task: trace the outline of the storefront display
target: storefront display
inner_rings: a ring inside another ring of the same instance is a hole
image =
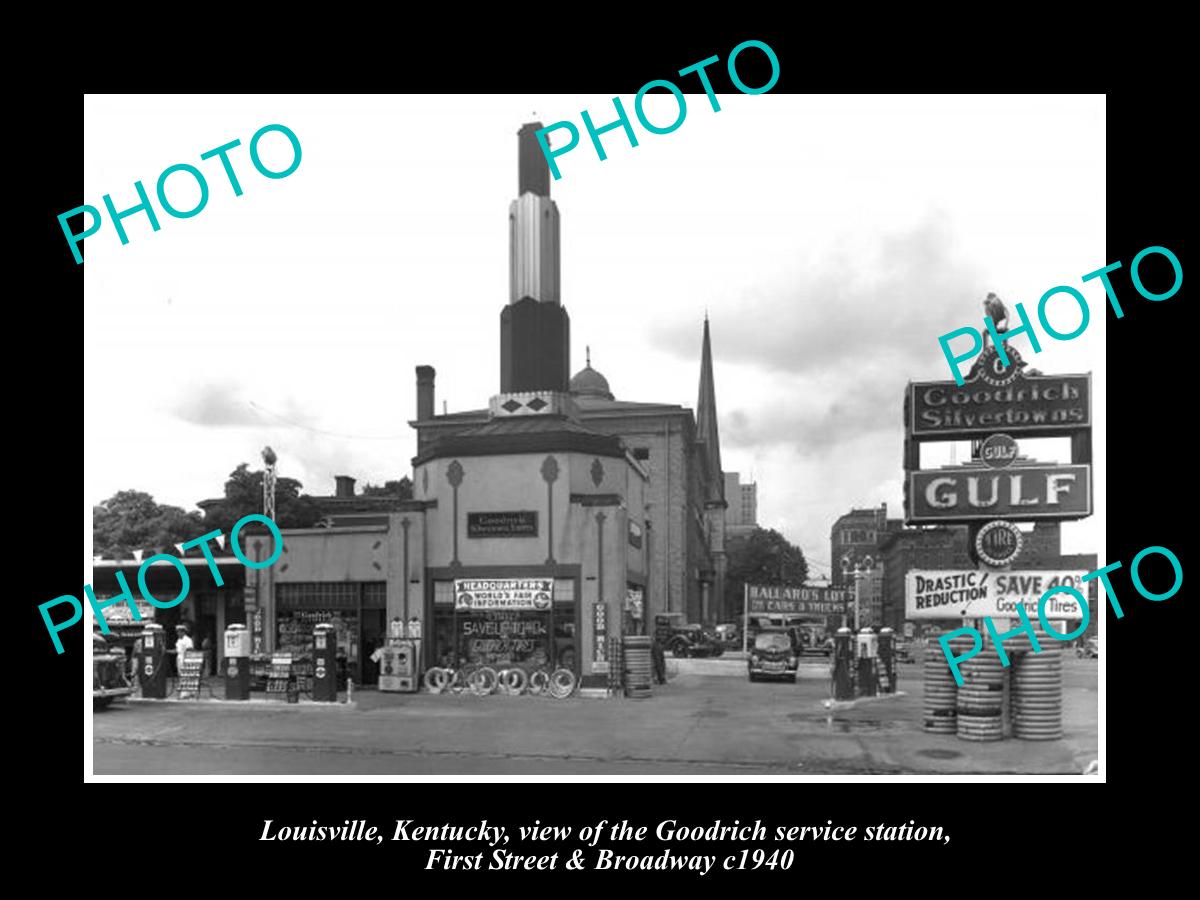
[[[532,579],[466,579],[435,583],[432,665],[453,669],[471,666],[486,666],[497,669],[517,667],[529,673],[537,669],[563,667],[576,671],[576,615],[573,580],[536,578]]]

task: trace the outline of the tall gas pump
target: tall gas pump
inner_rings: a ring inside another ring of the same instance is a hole
[[[314,626],[313,637],[313,658],[314,672],[312,680],[312,700],[319,702],[337,702],[337,635],[335,627],[325,622]]]
[[[138,661],[138,675],[142,698],[164,699],[167,695],[166,648],[165,632],[163,626],[155,623],[148,623],[143,632],[141,649]]]
[[[834,639],[833,662],[833,676],[834,700],[849,700],[854,698],[853,676],[852,667],[854,656],[852,633],[850,627],[843,626],[835,632]]]
[[[893,629],[889,627],[885,627],[880,630],[878,637],[878,656],[880,671],[883,677],[883,693],[896,693],[896,672],[895,635]]]
[[[857,691],[859,696],[875,696],[877,692],[877,673],[878,637],[869,626],[865,626],[860,631],[857,637]]]
[[[251,635],[244,624],[231,624],[226,628],[224,637],[225,695],[227,700],[246,701],[250,696],[250,671]]]

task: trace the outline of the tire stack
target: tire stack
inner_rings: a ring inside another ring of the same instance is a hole
[[[651,647],[651,637],[646,635],[628,635],[623,638],[623,648],[625,695],[632,698],[646,698],[651,696],[652,670]]]
[[[607,656],[609,663],[608,691],[610,696],[614,696],[620,692],[622,688],[623,678],[624,656],[620,639],[614,635],[608,635],[607,640]]]
[[[934,640],[926,653],[923,665],[924,695],[924,730],[931,733],[952,734],[957,733],[957,686],[947,660],[939,645]],[[967,647],[965,639],[954,638],[951,642],[952,650],[957,654]]]
[[[1006,673],[996,653],[985,650],[960,664],[959,670],[964,682],[957,691],[957,735],[960,739],[974,741],[1002,741],[1004,734],[1003,703]]]
[[[1050,646],[1038,636],[1043,649],[1040,653],[1025,652],[1020,655],[1015,665],[1012,707],[1013,737],[1024,740],[1054,740],[1062,738],[1062,650],[1057,646]]]

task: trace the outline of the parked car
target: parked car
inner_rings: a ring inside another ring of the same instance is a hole
[[[793,639],[785,629],[776,631],[761,631],[756,635],[754,643],[750,650],[748,662],[748,675],[751,682],[764,678],[780,678],[795,681],[797,677],[799,656],[793,644]]]
[[[1083,658],[1094,658],[1098,659],[1099,654],[1098,641],[1098,637],[1088,637],[1084,641],[1076,643],[1076,656]]]
[[[737,624],[727,623],[717,625],[715,631],[717,638],[727,647],[735,647],[740,646],[741,640],[740,628]]]
[[[914,661],[912,641],[902,636],[897,636],[895,642],[895,657],[898,662],[910,663]]]
[[[93,634],[93,710],[105,709],[115,698],[131,695],[133,689],[126,675],[126,654],[111,649],[104,637],[98,634]]]
[[[672,634],[668,640],[667,647],[675,657],[716,657],[722,655],[724,651],[724,645],[714,632],[707,631],[700,624],[680,625]]]

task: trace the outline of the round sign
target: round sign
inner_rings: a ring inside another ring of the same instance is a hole
[[[326,674],[326,670],[323,666],[318,666],[315,673],[317,678],[320,679],[324,678]]]
[[[975,548],[980,559],[988,565],[998,567],[1007,565],[1013,561],[1021,551],[1023,540],[1019,528],[1013,523],[997,520],[988,523],[979,530],[975,540]]]
[[[1005,344],[1005,353],[1009,361],[1006,365],[990,342],[981,355],[979,362],[979,377],[985,382],[994,386],[1001,386],[1006,385],[1014,379],[1024,363],[1016,349]]]
[[[237,664],[235,660],[231,659],[229,664],[228,671],[228,676],[235,679],[238,675],[238,668]]]
[[[988,466],[994,468],[1003,468],[1011,465],[1018,455],[1018,444],[1013,438],[1006,434],[993,434],[983,441],[980,447],[979,458]]]
[[[544,592],[538,592],[534,594],[532,602],[535,609],[540,610],[544,610],[549,608],[551,604],[551,599],[550,595]]]
[[[144,669],[144,674],[148,677],[153,675],[154,669],[153,665],[147,662]]]

